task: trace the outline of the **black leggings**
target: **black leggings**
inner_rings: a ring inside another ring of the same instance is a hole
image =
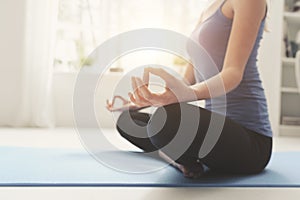
[[[121,135],[123,137],[133,144],[146,152],[155,152],[159,149],[178,163],[188,167],[200,162],[212,170],[223,173],[240,174],[249,174],[261,172],[266,166],[270,160],[272,149],[272,138],[268,137],[245,128],[237,123],[221,115],[215,114],[221,118],[223,117],[223,128],[220,136],[213,148],[206,156],[199,158],[199,151],[202,145],[210,123],[212,112],[197,106],[185,103],[177,103],[158,108],[153,115],[139,111],[124,111],[117,120],[117,129]],[[186,134],[186,139],[190,135],[190,128],[194,126],[193,115],[197,111],[201,116],[197,121],[197,129],[192,141],[189,143],[182,137],[182,144],[177,142],[167,148],[161,149],[169,144],[175,137],[176,133],[180,132]],[[185,113],[191,113],[190,120],[185,120],[183,128],[180,124],[182,120],[181,115],[182,109]],[[181,154],[181,156],[175,155],[176,149],[182,149],[187,144],[189,144]],[[213,123],[218,123],[218,119],[217,121]]]

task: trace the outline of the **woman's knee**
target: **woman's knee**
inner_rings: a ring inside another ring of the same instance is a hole
[[[203,140],[203,136],[199,132],[200,111],[198,107],[185,103],[177,103],[158,108],[151,118],[148,127],[148,133],[151,138],[152,143],[159,149],[161,150],[171,158],[175,160],[180,157],[188,155],[191,157],[197,157],[199,149]]]
[[[141,137],[141,135],[142,134],[147,132],[147,127],[146,127],[149,121],[150,117],[150,115],[146,113],[131,111],[123,111],[119,117],[116,124],[116,127],[121,136],[127,138],[128,136],[129,135],[135,137]],[[142,136],[143,137],[145,137],[145,135]]]
[[[123,111],[118,118],[116,124],[116,128],[119,133],[121,136],[126,138],[127,134],[126,135],[126,130],[124,130],[129,119],[128,116],[130,116],[128,111]]]
[[[190,152],[189,150],[195,137],[189,137],[193,135],[189,133],[190,129],[190,124],[185,122],[188,121],[194,124],[193,120],[187,118],[191,116],[183,116],[182,112],[188,111],[188,109],[192,109],[189,104],[183,103],[177,103],[158,108],[151,118],[148,127],[148,133],[153,144],[154,145],[172,159],[176,161],[180,158],[185,157]]]
[[[155,145],[159,148],[161,148],[167,145],[174,137],[175,136],[178,129],[178,125],[180,121],[179,105],[180,104],[173,104],[169,105],[157,108],[157,109],[151,117],[147,128],[148,133],[149,137],[153,143]]]

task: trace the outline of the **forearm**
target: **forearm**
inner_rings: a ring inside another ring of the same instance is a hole
[[[192,88],[196,95],[198,100],[203,100],[211,98],[213,98],[224,95],[229,92],[236,88],[240,83],[242,79],[242,76],[240,72],[236,71],[236,69],[232,68],[231,70],[230,68],[220,72],[220,73],[207,80],[200,83],[195,84],[189,87],[191,87]]]

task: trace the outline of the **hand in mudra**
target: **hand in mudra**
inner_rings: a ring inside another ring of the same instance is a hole
[[[195,99],[195,95],[194,90],[190,87],[182,80],[178,79],[161,68],[154,68],[148,67],[150,68],[145,68],[144,72],[143,79],[136,77],[131,77],[133,92],[128,94],[131,101],[126,100],[122,97],[124,101],[123,107],[117,110],[136,109],[152,106],[158,107],[178,102],[189,101],[187,100]],[[165,84],[165,90],[160,93],[154,93],[150,91],[149,86],[149,80],[150,74],[158,76],[164,80]],[[107,106],[109,110],[114,111],[113,104],[107,102],[108,106]]]
[[[117,95],[118,96],[114,96],[112,101],[111,103],[108,99],[106,102],[106,107],[109,111],[114,112],[118,111],[133,110],[139,109],[139,107],[138,107],[132,103],[128,100],[127,101],[124,97]],[[115,106],[117,98],[118,99],[122,101],[122,105],[118,107]]]
[[[143,79],[136,77],[132,77],[132,81],[133,93],[129,93],[129,95],[131,102],[138,106],[152,105],[157,107],[179,102],[187,101],[192,99],[195,95],[194,90],[185,83],[184,81],[177,78],[170,74],[162,68],[154,68],[148,67],[150,68],[145,68],[144,73]],[[149,80],[150,74],[156,75],[163,79],[165,83],[165,87],[163,92],[159,93],[154,93],[149,90]]]

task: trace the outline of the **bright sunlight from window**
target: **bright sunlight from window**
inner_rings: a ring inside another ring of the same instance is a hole
[[[109,38],[122,32],[140,28],[160,28],[169,29],[189,36],[198,20],[207,0],[117,0],[59,0],[59,11],[57,31],[56,42],[55,59],[54,66],[56,71],[64,71],[69,72],[76,71],[81,68],[83,61],[85,66],[93,65],[93,61],[88,59],[88,56],[96,47]],[[122,68],[125,63],[117,62],[117,67]],[[143,57],[142,53],[141,55],[132,57],[142,59]],[[173,58],[174,62],[180,63],[181,62]],[[155,53],[150,54],[155,56]]]

